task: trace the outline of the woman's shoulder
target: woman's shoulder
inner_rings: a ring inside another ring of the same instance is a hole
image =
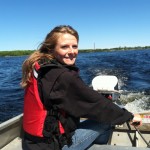
[[[78,72],[77,72],[73,70],[67,70],[65,71],[60,75],[58,79],[61,83],[65,84],[69,84],[67,85],[71,87],[69,88],[74,88],[72,87],[83,84],[83,82]]]
[[[75,70],[63,69],[63,71],[61,75],[62,78],[66,79],[66,80],[75,78],[79,76],[78,72],[74,71]]]

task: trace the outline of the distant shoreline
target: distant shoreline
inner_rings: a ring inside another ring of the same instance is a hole
[[[150,49],[150,46],[146,46],[142,47],[140,46],[136,46],[138,47],[119,47],[113,48],[97,49],[79,49],[80,54],[81,53],[84,52],[82,53],[87,52],[106,52],[117,51],[132,50],[141,50]],[[0,57],[7,56],[20,56],[29,55],[35,51],[36,50],[14,50],[10,51],[0,51]]]

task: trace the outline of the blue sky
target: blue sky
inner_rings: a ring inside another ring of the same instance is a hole
[[[95,42],[95,48],[108,48],[128,46],[150,46],[150,0],[0,0],[0,50],[29,50],[37,49],[38,45],[42,42],[49,31],[53,28],[58,25],[70,25],[75,28],[78,32],[80,37],[79,45],[79,49],[88,49],[93,48]]]

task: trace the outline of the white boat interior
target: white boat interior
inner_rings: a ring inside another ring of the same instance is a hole
[[[22,132],[21,126],[22,128],[22,118],[23,114],[20,115],[15,117],[7,121],[0,124],[0,149],[3,150],[3,149],[6,150],[19,150],[23,149],[21,147],[21,139],[22,135],[20,134],[22,134],[21,130]]]

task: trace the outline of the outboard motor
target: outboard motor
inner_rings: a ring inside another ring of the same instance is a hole
[[[97,91],[103,95],[107,98],[111,100],[113,100],[111,101],[115,103],[119,102],[120,94],[119,90],[118,89],[118,78],[116,76],[104,75],[98,75],[100,76],[96,76],[92,81],[92,83],[93,89]]]

